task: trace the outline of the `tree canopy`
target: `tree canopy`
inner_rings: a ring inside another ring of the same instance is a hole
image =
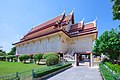
[[[114,3],[112,8],[113,10],[113,20],[120,20],[120,0],[112,0],[113,4]]]
[[[105,31],[97,40],[96,38],[95,44],[93,50],[94,53],[101,54],[102,53],[109,57],[112,61],[117,60],[118,60],[118,59],[120,55],[120,30],[118,26],[118,29],[112,29],[109,31]]]
[[[12,47],[14,48],[11,48],[11,51],[7,54],[10,55],[15,55],[16,53],[16,47]]]

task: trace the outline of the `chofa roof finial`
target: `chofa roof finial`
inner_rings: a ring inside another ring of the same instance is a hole
[[[70,15],[73,15],[74,13],[75,8],[71,11]]]
[[[65,10],[64,10],[61,15],[65,15]]]
[[[93,22],[94,23],[94,27],[98,26],[96,24],[97,18],[97,16]]]

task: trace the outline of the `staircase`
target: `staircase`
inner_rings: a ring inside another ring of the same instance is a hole
[[[73,49],[72,49],[68,50],[68,51],[63,57],[65,60],[70,61],[75,61],[75,57],[74,56],[75,50]]]

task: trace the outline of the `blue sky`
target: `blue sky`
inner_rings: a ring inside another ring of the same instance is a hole
[[[23,37],[32,27],[40,24],[55,17],[59,15],[65,10],[67,15],[68,14],[74,9],[75,21],[76,22],[78,22],[84,18],[86,23],[90,21],[93,21],[96,17],[98,18],[97,20],[98,36],[104,32],[104,31],[109,30],[112,28],[116,28],[120,23],[120,21],[113,21],[112,18],[112,4],[114,4],[109,1],[111,0],[0,0],[0,37],[0,46],[3,46],[3,50],[8,51],[6,52],[10,51],[11,47],[12,47],[12,43],[19,41],[21,37]]]

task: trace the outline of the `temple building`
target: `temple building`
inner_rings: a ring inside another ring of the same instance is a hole
[[[66,15],[65,16],[65,12],[64,12],[60,15],[48,21],[33,28],[25,35],[24,36],[19,42],[13,44],[16,46],[16,54],[31,54],[39,52],[40,53],[51,52],[64,53],[62,54],[66,53],[70,55],[74,55],[75,53],[82,54],[90,54],[92,50],[93,46],[93,43],[97,36],[98,30],[97,32],[96,24],[96,20],[86,23],[84,23],[84,19],[77,23],[74,22],[74,13],[73,10],[70,14]]]

